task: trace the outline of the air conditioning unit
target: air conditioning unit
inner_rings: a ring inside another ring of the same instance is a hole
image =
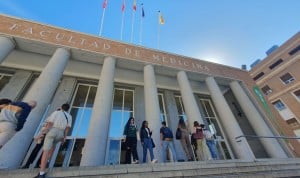
[[[287,84],[292,83],[290,82],[294,81],[294,78],[290,78],[290,79],[285,81],[284,83]]]

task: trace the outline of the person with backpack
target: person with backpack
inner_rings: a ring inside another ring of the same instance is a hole
[[[45,169],[46,171],[47,164],[49,157],[53,152],[57,144],[60,140],[63,144],[66,140],[66,138],[70,129],[72,125],[72,116],[68,113],[66,112],[69,110],[70,106],[69,104],[64,104],[61,106],[61,110],[57,110],[52,113],[47,119],[46,134],[44,139],[43,152],[41,160],[40,172],[39,173],[35,178],[44,178],[46,175]]]
[[[175,162],[177,162],[177,158],[174,145],[173,138],[173,134],[171,130],[171,129],[166,126],[166,122],[164,120],[162,123],[162,128],[161,126],[160,132],[161,144],[163,148],[163,161],[166,162],[167,160],[166,152],[168,147],[170,149],[172,153],[174,163]]]
[[[196,150],[198,161],[203,160],[203,161],[211,159],[210,158],[210,154],[206,144],[206,141],[204,137],[203,129],[197,121],[194,121],[194,125],[192,135],[193,139],[195,139],[197,144],[197,150]]]
[[[36,101],[23,102],[17,101],[19,102],[13,102],[2,105],[1,104],[0,123],[0,148],[1,148],[14,136],[16,132],[20,131],[23,127],[26,121],[28,116],[33,108],[35,108],[36,104],[37,104]]]
[[[137,127],[134,120],[134,117],[130,117],[128,120],[126,125],[125,126],[123,135],[125,136],[125,140],[126,150],[126,164],[132,164],[130,163],[137,164],[139,163],[139,160],[137,150],[137,131],[138,133]],[[132,163],[131,161],[131,156],[132,154],[133,159]]]

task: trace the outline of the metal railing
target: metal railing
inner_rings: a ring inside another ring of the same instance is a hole
[[[236,139],[236,140],[243,137],[248,138],[268,138],[283,139],[300,139],[300,137],[295,137],[281,136],[263,136],[249,135],[242,135],[234,138]]]

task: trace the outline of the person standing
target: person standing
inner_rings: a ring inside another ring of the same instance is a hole
[[[49,157],[49,155],[51,155],[55,148],[57,143],[60,141],[63,143],[65,142],[67,136],[70,129],[72,125],[72,116],[68,113],[66,112],[69,110],[70,106],[69,104],[64,104],[61,106],[61,110],[54,111],[47,119],[47,123],[46,130],[48,130],[45,137],[43,148],[43,154],[42,154],[40,171],[39,174],[34,178],[44,178],[46,174],[45,169],[46,171],[47,164]]]
[[[12,102],[8,104],[4,105],[2,104],[0,108],[2,107],[0,115],[0,148],[1,148],[14,136],[16,132],[20,131],[23,127],[26,121],[28,116],[33,108],[35,108],[36,104],[37,104],[36,101],[29,101],[28,103],[26,102]]]
[[[175,162],[177,162],[177,157],[176,152],[174,147],[173,138],[173,134],[171,130],[171,129],[166,126],[166,122],[164,121],[162,122],[162,126],[160,130],[160,138],[162,143],[161,144],[163,148],[163,161],[166,162],[167,158],[166,152],[167,154],[167,148],[169,148],[170,149],[172,153],[174,163]]]
[[[125,126],[124,131],[125,138],[126,152],[126,164],[131,164],[131,154],[133,158],[133,164],[137,164],[139,161],[138,155],[137,152],[137,127],[134,120],[134,117],[130,117]]]
[[[180,118],[182,119],[179,119],[178,125],[178,129],[180,129],[181,135],[180,141],[184,151],[186,155],[186,158],[189,160],[187,161],[192,161],[193,159],[193,157],[191,153],[189,148],[191,148],[190,135],[189,133],[186,125],[184,119]]]
[[[140,131],[141,145],[142,143],[143,149],[143,163],[146,163],[147,154],[147,150],[149,150],[151,161],[152,163],[156,163],[157,161],[158,160],[154,158],[153,149],[153,145],[151,137],[152,133],[149,128],[148,126],[148,122],[147,121],[143,121]]]
[[[197,146],[197,150],[196,150],[198,161],[203,160],[209,160],[210,158],[209,152],[207,147],[205,138],[204,137],[203,130],[200,126],[200,124],[196,121],[194,121],[193,134],[194,139],[196,140]]]
[[[200,124],[200,126],[203,130],[203,133],[205,137],[206,141],[206,143],[210,152],[212,158],[215,160],[219,159],[218,152],[216,147],[216,143],[214,137],[214,135],[207,129],[206,129],[204,124]]]

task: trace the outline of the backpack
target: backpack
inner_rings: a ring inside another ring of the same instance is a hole
[[[173,138],[173,134],[171,130],[167,127],[166,127],[162,129],[163,139],[168,138]]]

